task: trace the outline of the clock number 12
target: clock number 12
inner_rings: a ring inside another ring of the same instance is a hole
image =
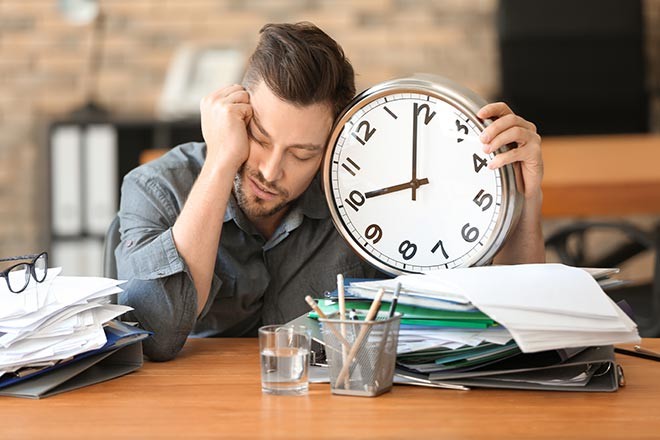
[[[365,120],[360,122],[357,129],[350,134],[364,146],[369,140],[376,132],[376,128],[371,128],[370,123]],[[358,134],[363,127],[364,129],[364,135],[362,139]]]

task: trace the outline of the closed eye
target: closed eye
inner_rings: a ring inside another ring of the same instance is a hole
[[[248,125],[247,129],[247,133],[249,138],[257,143],[262,146],[269,144],[266,141],[258,139],[255,135],[250,125]]]

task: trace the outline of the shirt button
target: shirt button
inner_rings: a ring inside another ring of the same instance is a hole
[[[134,243],[133,240],[128,240],[126,243],[126,247],[128,248],[132,247]]]

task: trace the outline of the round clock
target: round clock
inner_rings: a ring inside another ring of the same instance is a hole
[[[522,198],[517,188],[514,169],[511,165],[492,171],[486,166],[494,154],[484,154],[479,136],[489,121],[480,120],[475,114],[486,102],[472,92],[444,78],[428,75],[418,75],[409,78],[397,79],[379,84],[359,94],[338,118],[331,133],[323,165],[323,181],[326,198],[335,226],[346,241],[359,255],[381,270],[392,275],[427,272],[442,269],[488,264],[499,249],[519,218]]]

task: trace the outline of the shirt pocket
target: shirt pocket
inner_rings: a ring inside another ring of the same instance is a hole
[[[216,296],[218,298],[231,298],[236,296],[236,292],[237,284],[236,279],[233,275],[229,274],[223,274],[218,277],[222,282],[219,290]]]

